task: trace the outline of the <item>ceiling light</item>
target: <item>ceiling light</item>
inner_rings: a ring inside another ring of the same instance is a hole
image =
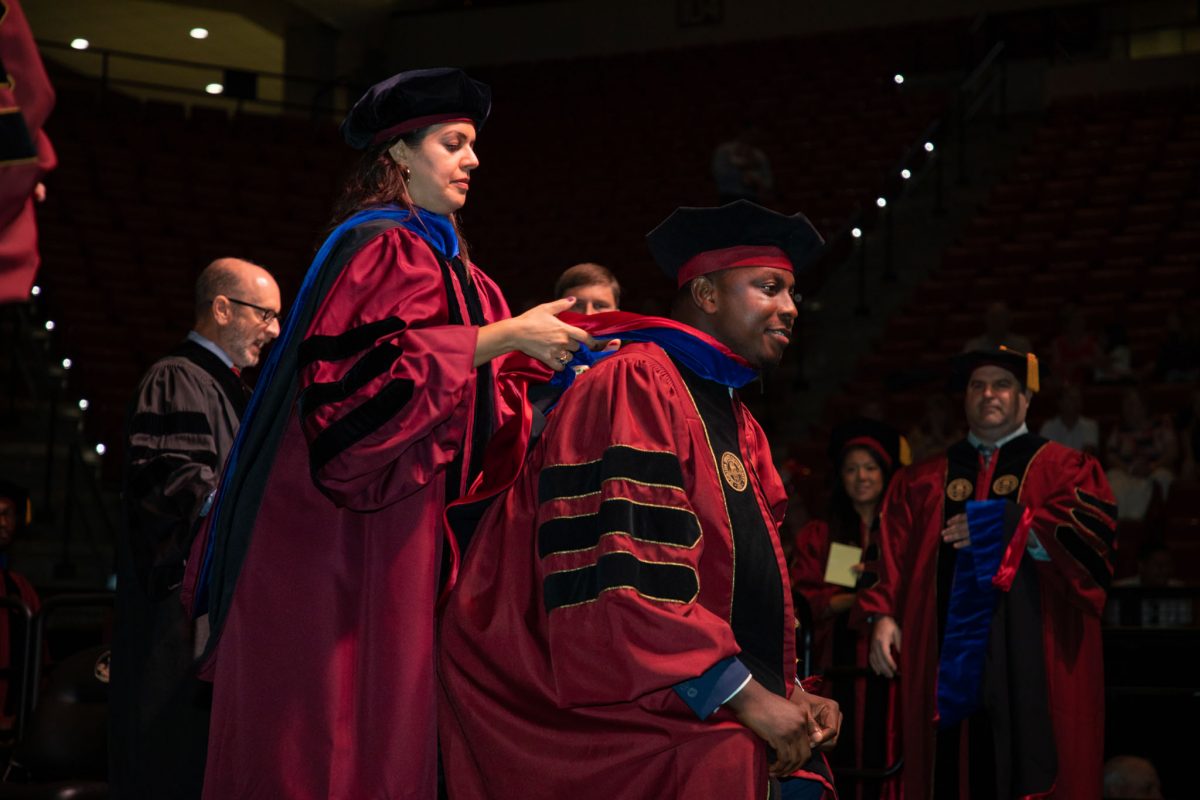
[[[70,46],[74,49],[79,50],[86,50],[89,46],[89,40],[82,38],[75,38],[70,42]]]
[[[191,38],[199,40],[206,39],[209,34],[208,30],[202,27],[197,27],[190,30],[189,34]]]
[[[207,93],[215,95],[222,94],[224,89],[223,84],[214,82],[206,85],[205,90]]]
[[[908,180],[911,176],[912,172],[906,168],[901,170],[900,175],[903,179]]]

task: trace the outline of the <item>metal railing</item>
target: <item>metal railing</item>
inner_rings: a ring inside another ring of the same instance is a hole
[[[800,592],[793,591],[793,607],[799,625],[797,641],[798,673],[805,677],[813,675],[813,652],[812,648],[814,620],[810,604]],[[838,765],[835,770],[835,777],[867,782],[876,782],[885,780],[899,774],[903,766],[903,757],[899,756],[894,762],[881,767],[850,768]],[[850,666],[840,666],[836,665],[822,671],[819,675],[824,679],[861,680],[875,675],[868,667],[854,665]]]
[[[956,152],[956,178],[959,185],[970,184],[971,138],[968,133],[969,124],[985,111],[990,111],[1002,128],[1008,115],[1008,81],[1004,42],[997,42],[959,86],[946,112],[931,122],[909,146],[883,178],[875,209],[867,210],[860,207],[826,245],[828,252],[838,252],[850,245],[851,251],[838,269],[844,269],[853,259],[857,271],[856,314],[867,317],[871,311],[867,300],[868,268],[867,234],[874,225],[882,227],[882,280],[889,282],[897,280],[894,255],[896,246],[894,220],[897,205],[926,180],[933,179],[934,213],[944,213],[946,176],[945,146],[953,139]]]
[[[350,108],[347,96],[337,90],[358,88],[346,78],[323,79],[262,70],[246,69],[223,64],[149,55],[107,48],[89,47],[80,49],[64,42],[38,39],[37,44],[42,50],[62,52],[76,66],[81,62],[86,65],[80,74],[84,77],[98,80],[102,93],[113,89],[160,92],[206,102],[231,106],[237,113],[254,104],[276,111],[291,111],[317,116],[341,116]],[[148,80],[137,77],[119,76],[119,67],[146,64],[167,68],[189,76],[188,86],[182,81]],[[311,99],[303,102],[287,99],[290,90],[300,86]],[[222,91],[214,93],[202,88],[207,83],[222,84]],[[246,88],[240,89],[235,83],[243,84]],[[265,85],[267,92],[260,94]]]

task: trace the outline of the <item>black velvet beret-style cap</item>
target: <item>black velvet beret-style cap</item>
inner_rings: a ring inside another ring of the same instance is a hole
[[[997,366],[1011,372],[1024,389],[1037,393],[1040,388],[1039,362],[1035,354],[1021,352],[1002,346],[994,350],[982,350],[965,352],[954,356],[951,361],[951,389],[955,391],[965,390],[968,385],[975,370],[986,365]]]
[[[472,79],[458,68],[432,68],[402,72],[372,86],[355,104],[341,125],[342,138],[352,147],[361,150],[426,126],[454,120],[472,121],[478,130],[482,129],[492,107],[490,86]]]
[[[799,273],[820,250],[823,240],[804,214],[786,215],[768,209],[746,200],[738,200],[716,208],[678,208],[646,236],[649,249],[661,269],[681,287],[695,277],[725,269],[748,266],[766,266]]]

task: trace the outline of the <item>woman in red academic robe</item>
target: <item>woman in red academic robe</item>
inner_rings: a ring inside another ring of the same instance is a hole
[[[338,225],[318,254],[256,391],[219,489],[205,536],[197,537],[185,599],[207,614],[212,633],[206,667],[215,682],[205,798],[435,798],[437,781],[433,614],[440,590],[454,577],[460,544],[445,538],[442,515],[446,503],[465,492],[479,472],[482,447],[497,427],[522,408],[505,401],[490,362],[518,350],[558,370],[590,336],[554,317],[573,303],[569,297],[512,319],[498,287],[467,258],[454,215],[465,202],[475,167],[474,139],[490,108],[490,90],[456,69],[405,72],[371,88],[342,125],[347,143],[366,152],[337,209]]]
[[[805,599],[813,617],[811,673],[824,673],[832,667],[866,668],[869,642],[860,629],[848,623],[858,590],[871,586],[877,579],[879,511],[888,482],[897,469],[909,461],[908,447],[902,436],[886,424],[868,419],[856,419],[838,426],[832,432],[829,453],[835,472],[826,520],[811,520],[796,534],[794,558],[790,570],[793,593]],[[891,744],[894,695],[886,681],[874,676],[856,678],[848,676],[831,678],[828,689],[843,711],[844,721],[840,747],[829,757],[836,768],[882,769],[895,749]],[[833,543],[861,549],[861,557],[844,578],[855,581],[852,586],[825,581]],[[844,798],[877,798],[889,795],[895,784],[844,778],[838,781],[839,794]]]

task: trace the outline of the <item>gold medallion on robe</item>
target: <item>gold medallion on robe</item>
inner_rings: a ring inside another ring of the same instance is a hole
[[[994,481],[992,488],[994,493],[1001,496],[1010,494],[1018,488],[1019,484],[1019,477],[1010,474],[1001,476]]]
[[[969,499],[973,494],[974,488],[972,483],[968,480],[964,478],[957,478],[948,484],[946,490],[946,494],[949,499],[955,502],[960,502]]]
[[[747,474],[743,465],[737,456],[727,451],[721,455],[720,462],[721,471],[725,481],[731,488],[738,492],[744,491],[748,484]]]

